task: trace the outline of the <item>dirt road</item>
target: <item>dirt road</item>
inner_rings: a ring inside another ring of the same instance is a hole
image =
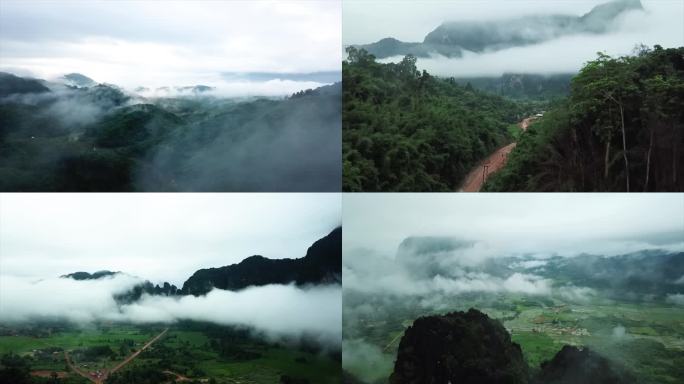
[[[96,380],[98,379],[92,377],[87,373],[80,370],[70,359],[68,351],[64,351],[64,354],[66,362],[70,369],[72,370],[79,375],[95,383],[99,384],[103,381]]]
[[[460,188],[457,190],[460,192],[479,192],[488,177],[488,176],[498,171],[504,167],[510,153],[518,143],[514,142],[500,148],[483,160],[469,172]],[[526,131],[529,126],[537,117],[533,116],[522,120],[518,125],[522,131]]]
[[[109,371],[105,370],[101,371],[87,373],[80,370],[71,360],[67,351],[64,352],[66,362],[71,369],[78,374],[96,384],[100,384],[104,383],[109,375],[124,367],[125,365],[129,363],[141,353],[148,348],[160,338],[168,331],[168,327],[159,334],[149,341],[142,347],[138,350],[130,355],[124,360]]]
[[[518,125],[523,131],[526,131],[531,122],[537,119],[537,117],[535,116],[530,116],[532,117],[528,117],[522,120]]]
[[[117,365],[109,371],[109,374],[113,373],[120,369],[131,361],[165,334],[168,330],[168,327],[159,334],[145,344],[145,345],[135,352],[127,357],[126,359]]]

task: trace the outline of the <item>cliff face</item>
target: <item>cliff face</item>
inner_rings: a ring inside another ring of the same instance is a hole
[[[202,295],[208,293],[213,287],[228,290],[237,290],[252,286],[259,286],[271,284],[283,284],[294,283],[298,285],[337,283],[341,282],[341,251],[342,229],[339,227],[323,238],[318,240],[308,249],[305,257],[298,259],[269,259],[258,255],[249,257],[237,264],[217,268],[201,269],[195,272],[183,285],[182,294]]]
[[[467,312],[454,312],[441,316],[431,316],[418,318],[412,326],[407,329],[400,343],[393,373],[390,379],[391,384],[440,384],[449,383],[453,384],[466,383],[528,383],[527,367],[519,345],[512,342],[510,336],[501,323],[474,309]]]

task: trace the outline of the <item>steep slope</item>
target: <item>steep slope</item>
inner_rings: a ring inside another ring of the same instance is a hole
[[[182,292],[196,296],[205,294],[213,288],[228,290],[237,290],[251,286],[259,286],[271,284],[283,284],[294,283],[298,285],[336,283],[341,282],[341,251],[342,229],[338,227],[325,237],[317,241],[308,249],[305,257],[298,259],[270,259],[256,255],[248,258],[237,264],[218,268],[202,269],[195,272],[183,285]]]
[[[509,157],[505,168],[490,177],[484,187],[485,191],[548,191],[669,192],[684,191],[684,114],[681,107],[684,103],[684,47],[665,49],[657,45],[650,49],[643,49],[635,55],[615,58],[601,54],[595,60],[588,62],[571,83],[571,93],[567,100],[554,105],[521,136],[515,149]]]
[[[491,152],[511,140],[507,128],[525,113],[524,107],[514,101],[461,86],[453,79],[442,79],[417,70],[415,57],[408,56],[399,63],[382,64],[366,51],[350,47],[348,60],[343,63],[343,76],[345,80],[343,91],[343,190],[348,191],[412,191],[453,191],[474,165]]]
[[[56,90],[50,93],[40,80],[22,78],[7,74],[0,76],[0,191],[107,191],[293,191],[302,192],[339,191],[341,187],[341,83],[300,92],[283,99],[263,98],[235,99],[207,96],[148,99],[142,104],[115,85],[101,84],[84,87],[70,87],[54,83],[48,84]],[[210,92],[204,85],[186,89],[189,94]],[[5,98],[2,92],[13,94]]]
[[[45,86],[41,80],[19,77],[9,73],[0,72],[0,98],[15,94],[39,93],[48,92],[51,90]]]
[[[541,371],[537,377],[533,380],[533,384],[579,384],[583,383],[604,384],[628,384],[636,382],[632,375],[625,371],[624,368],[620,367],[606,358],[586,348],[581,349],[573,346],[566,345],[550,360],[542,364]]]
[[[474,309],[467,312],[454,312],[441,316],[431,316],[418,318],[405,332],[400,343],[394,370],[390,378],[390,384],[435,384],[450,383],[454,384],[469,383],[475,384],[514,383],[527,383],[528,379],[527,367],[519,345],[511,342],[510,336],[501,323]]]

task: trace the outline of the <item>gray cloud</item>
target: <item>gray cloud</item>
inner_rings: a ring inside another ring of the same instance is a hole
[[[0,70],[19,70],[43,78],[55,78],[65,73],[81,72],[101,82],[115,83],[126,87],[195,84],[223,85],[234,91],[242,86],[226,83],[219,74],[227,71],[250,72],[258,71],[302,73],[339,70],[341,59],[339,45],[341,30],[341,1],[217,1],[171,2],[162,6],[155,1],[87,2],[59,1],[4,1],[0,14]],[[291,94],[291,84],[276,83],[261,84],[264,94]]]
[[[345,252],[357,249],[371,249],[382,255],[393,257],[401,241],[410,236],[444,236],[465,239],[477,243],[477,249],[466,248],[462,252],[469,259],[468,252],[474,252],[473,257],[482,258],[498,255],[533,254],[540,256],[556,254],[561,255],[575,255],[583,252],[611,255],[646,249],[684,250],[684,242],[681,236],[684,231],[684,200],[677,194],[455,194],[424,194],[347,194],[343,197],[345,232],[343,240]]]

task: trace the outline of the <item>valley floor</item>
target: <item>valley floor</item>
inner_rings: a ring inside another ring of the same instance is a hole
[[[405,330],[419,316],[445,313],[474,307],[501,321],[510,333],[513,341],[520,344],[529,366],[534,372],[543,361],[551,359],[564,345],[586,346],[632,370],[641,383],[680,383],[684,378],[684,371],[677,366],[684,361],[684,325],[681,321],[684,317],[684,309],[672,306],[639,303],[579,304],[554,300],[553,305],[544,305],[533,298],[517,297],[506,297],[494,303],[474,302],[455,303],[438,311],[421,312],[418,307],[409,319],[409,313],[399,310],[403,315],[402,319],[364,320],[354,323],[361,326],[352,333],[364,335],[363,341],[376,346],[382,353],[386,362],[394,362],[399,342]],[[387,378],[391,374],[392,364],[370,366],[364,365],[349,366],[345,363],[344,368],[362,379],[369,376],[369,370],[383,370],[382,376]]]

